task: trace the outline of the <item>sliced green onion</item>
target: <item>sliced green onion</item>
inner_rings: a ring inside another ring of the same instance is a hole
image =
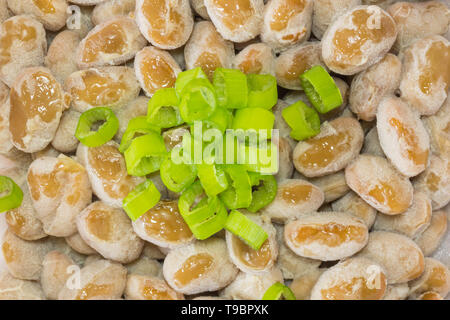
[[[182,92],[182,96],[179,108],[180,110],[181,116],[185,122],[192,123],[197,120],[204,120],[210,117],[215,110],[217,105],[215,91],[213,87],[207,79],[194,79],[185,86]]]
[[[227,220],[228,215],[227,211],[225,207],[220,200],[218,200],[216,196],[215,207],[213,211],[215,213],[200,223],[193,225],[189,225],[190,229],[196,238],[200,240],[204,240],[210,237],[220,231],[224,228]]]
[[[239,237],[255,250],[259,250],[262,245],[267,239],[268,235],[264,229],[240,212],[236,210],[232,210],[229,215],[225,225],[225,229],[229,231],[235,235]]]
[[[277,191],[277,183],[275,177],[272,175],[262,175],[258,173],[249,172],[250,177],[253,189],[252,197],[252,201],[250,205],[247,209],[251,212],[256,212],[271,203],[275,198]]]
[[[205,197],[196,203],[197,199],[205,193],[199,181],[196,181],[182,193],[178,201],[178,205],[180,213],[194,235],[198,240],[203,240],[222,230],[227,219],[227,211],[223,203],[219,200],[217,196],[209,197]]]
[[[320,132],[320,121],[319,116],[316,111],[312,108],[308,107],[305,103],[301,101],[297,101],[297,102],[286,108],[282,112],[282,116],[286,122],[291,128],[292,130],[290,134],[291,137],[296,140],[304,140],[312,137],[316,135]]]
[[[219,130],[223,133],[224,133],[226,129],[230,127],[233,119],[233,115],[231,111],[221,107],[217,107],[211,116],[207,119],[203,121],[205,125],[205,129],[209,129],[214,128]]]
[[[126,130],[123,136],[119,147],[119,151],[123,153],[128,148],[132,141],[137,135],[141,135],[146,134],[153,132],[160,133],[160,128],[153,125],[147,122],[147,117],[142,116],[131,119],[129,122]]]
[[[286,286],[279,282],[277,282],[274,284],[268,289],[267,290],[263,296],[262,300],[280,300],[281,296],[282,296],[287,300],[296,300],[296,298],[294,294],[290,288]]]
[[[176,80],[175,85],[175,89],[178,96],[181,96],[184,89],[186,85],[190,82],[195,79],[208,79],[207,75],[205,74],[201,68],[202,67],[198,67],[193,69],[192,69],[179,73]]]
[[[239,144],[238,159],[238,163],[242,164],[245,169],[250,172],[255,172],[263,174],[276,174],[278,171],[278,162],[279,164],[278,151],[277,146],[271,141],[269,141],[266,146],[257,145],[253,145]]]
[[[216,91],[218,103],[220,107],[231,109],[239,109],[247,107],[248,94],[247,79],[245,74],[241,71],[237,69],[233,69],[217,68],[214,72],[213,83]]]
[[[144,214],[156,205],[159,201],[161,197],[160,193],[151,180],[147,179],[146,181],[140,184],[132,191],[127,195],[123,201],[123,208],[130,218],[134,221]]]
[[[228,181],[224,170],[218,166],[214,164],[198,164],[197,166],[198,172],[198,176],[200,180],[202,186],[208,196],[215,196],[224,191],[228,188]]]
[[[316,65],[302,74],[300,77],[300,82],[303,89],[308,98],[317,111],[323,114],[328,112],[342,105],[343,101],[340,91],[332,78],[326,70],[321,65]]]
[[[248,97],[248,104],[247,104],[249,108],[258,108],[271,109],[278,101],[278,94],[276,78],[274,76],[266,74],[249,74],[247,76],[249,96]]]
[[[222,192],[219,196],[220,198],[227,207],[227,208],[232,209],[246,208],[251,205],[252,199],[252,188],[250,178],[246,170],[242,166],[238,165],[234,165],[225,167],[225,171],[232,182],[229,188]]]
[[[119,122],[113,111],[109,108],[103,107],[96,107],[98,108],[93,108],[86,111],[80,116],[75,133],[75,137],[84,145],[91,147],[97,147],[103,145],[114,137],[119,128]],[[91,131],[92,126],[98,122],[105,122],[99,126],[98,131]]]
[[[152,124],[161,128],[168,128],[172,127],[177,126],[183,123],[178,107],[179,103],[178,97],[174,88],[164,88],[155,92],[155,93],[148,103],[148,121]]]
[[[124,153],[128,174],[135,176],[143,176],[159,170],[161,164],[167,152],[166,149],[163,138],[159,134],[152,132],[142,136],[138,137],[134,139]]]
[[[270,111],[262,108],[258,108],[249,108],[241,109],[237,110],[233,119],[232,125],[232,129],[255,130],[259,133],[259,130],[263,130],[267,132],[267,138],[270,139],[271,137],[271,130],[273,129],[275,118],[274,114]]]
[[[198,199],[204,195],[204,190],[199,180],[193,183],[193,184],[183,191],[178,201],[178,205],[180,213],[188,225],[195,225],[200,223],[204,221],[213,215],[215,210],[217,206],[218,197],[207,197],[202,199],[196,203]]]
[[[4,176],[0,176],[0,212],[4,212],[20,207],[23,199],[23,193],[21,189],[11,178]]]
[[[166,187],[170,190],[174,192],[180,192],[192,184],[195,180],[197,176],[197,169],[195,165],[188,164],[182,163],[174,163],[172,157],[172,153],[169,153],[164,160],[161,165],[160,170],[160,175],[161,179]]]

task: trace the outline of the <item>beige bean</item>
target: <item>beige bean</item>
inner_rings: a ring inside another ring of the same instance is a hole
[[[60,122],[59,126],[52,141],[51,146],[57,150],[61,152],[70,153],[75,152],[79,144],[79,140],[75,137],[75,133],[81,113],[78,112],[72,109],[69,109],[63,113]]]
[[[152,96],[158,89],[174,87],[177,76],[181,71],[181,69],[178,64],[168,52],[158,49],[155,47],[146,47],[138,52],[135,58],[134,65],[136,76],[140,84],[147,96]]]
[[[64,254],[74,261],[74,263],[80,266],[84,264],[86,259],[86,256],[72,249],[67,243],[64,238],[58,237],[51,237],[47,238],[52,242],[54,250],[55,250],[63,254]]]
[[[235,42],[246,42],[256,37],[260,32],[263,20],[263,15],[264,5],[263,0],[205,0],[205,6],[211,20],[214,24],[218,32],[226,39]]]
[[[348,213],[340,212],[316,212],[302,215],[297,219],[286,224],[284,234],[284,239],[288,247],[298,255],[309,258],[325,261],[330,261],[342,259],[351,256],[362,249],[366,244],[368,240],[368,229],[362,220]]]
[[[319,188],[305,180],[297,179],[286,179],[278,184],[277,194],[273,202],[272,202],[260,211],[275,222],[284,223],[289,220],[297,217],[303,213],[315,211],[321,206],[324,200],[324,194]]]
[[[8,7],[7,0],[0,0],[0,23],[1,23],[5,20],[12,16],[12,12],[10,11]]]
[[[94,68],[75,72],[68,76],[65,82],[65,89],[71,93],[73,109],[79,112],[83,112],[94,107],[109,107],[115,111],[123,107],[138,97],[141,88],[132,68],[121,66],[112,66],[114,67]]]
[[[307,276],[309,273],[313,273],[318,270],[320,265],[322,262],[320,260],[316,260],[303,257],[296,254],[287,246],[284,240],[284,226],[280,225],[275,225],[277,233],[277,238],[279,249],[278,257],[276,266],[281,270],[284,279],[294,279],[300,278],[305,275]]]
[[[42,262],[47,253],[52,250],[53,245],[50,241],[46,240],[26,241],[14,235],[11,231],[7,230],[3,236],[2,249],[3,257],[9,272],[16,278],[27,280],[38,280],[42,269]]]
[[[405,212],[401,214],[392,216],[382,214],[378,215],[374,225],[374,230],[382,230],[401,233],[411,238],[414,238],[422,233],[430,224],[432,214],[431,201],[427,195],[421,192],[415,192],[413,198],[413,202],[410,208]]]
[[[414,297],[426,292],[431,291],[436,293],[445,298],[450,291],[450,272],[448,268],[438,260],[431,258],[425,258],[425,267],[424,271],[420,277],[414,280],[409,283],[410,289],[410,294]]]
[[[234,57],[234,46],[230,41],[226,41],[214,27],[212,23],[208,21],[202,21],[195,24],[191,37],[185,47],[184,52],[187,69],[192,69],[196,67],[201,67],[211,81],[215,69],[220,67],[225,68],[231,68]]]
[[[162,278],[162,264],[156,260],[148,257],[142,254],[138,259],[124,266],[127,268],[129,275],[138,275],[152,277],[157,277]]]
[[[368,121],[374,120],[376,115],[377,109],[383,97],[393,95],[395,90],[399,87],[401,74],[401,60],[392,54],[387,54],[384,58],[362,72],[358,74],[353,78],[350,89],[349,101],[351,110],[361,119]]]
[[[299,277],[294,279],[289,286],[296,298],[296,300],[311,300],[311,292],[314,286],[321,275],[325,270],[323,269],[315,269]]]
[[[341,171],[320,177],[316,178],[309,179],[309,181],[318,187],[323,191],[324,195],[324,202],[329,203],[338,199],[345,195],[350,190],[346,182],[344,172],[342,169]]]
[[[92,255],[96,253],[96,251],[87,244],[83,239],[78,232],[74,234],[65,238],[65,240],[68,246],[75,251],[82,254],[87,255]]]
[[[125,290],[126,284],[127,272],[126,268],[119,264],[111,262],[107,260],[100,259],[100,260],[90,263],[81,269],[79,275],[80,285],[77,289],[77,281],[70,282],[71,286],[64,286],[62,290],[59,292],[58,299],[61,300],[115,300],[120,298]]]
[[[327,270],[322,274],[313,288],[311,294],[311,300],[381,300],[385,293],[387,284],[386,277],[386,273],[381,266],[370,260],[365,258],[351,258],[341,262]]]
[[[79,35],[75,32],[70,30],[64,30],[56,35],[50,44],[48,50],[44,63],[46,67],[50,69],[52,73],[60,83],[64,83],[65,80],[69,75],[78,70],[78,67],[75,60],[75,55],[76,49],[80,41]]]
[[[9,96],[9,88],[2,82],[0,82],[0,153],[4,154],[10,152],[14,147],[11,140],[11,135],[9,131],[9,113],[10,109]]]
[[[133,58],[137,52],[145,46],[146,41],[140,32],[134,20],[128,17],[119,17],[105,22],[93,28],[80,43],[77,49],[76,56],[76,61],[80,69],[84,69],[94,67],[98,67],[110,65],[119,65]]]
[[[11,178],[20,186],[26,184],[26,179],[27,171],[29,166],[33,160],[31,155],[18,150],[14,147],[9,153],[5,154],[0,154],[0,174]]]
[[[408,237],[395,233],[383,231],[372,231],[369,236],[369,241],[367,245],[357,256],[364,257],[372,260],[383,268],[386,272],[386,276],[389,284],[403,283],[417,278],[421,275],[424,269],[424,257],[422,252],[418,246]]]
[[[66,284],[72,272],[70,267],[76,267],[75,263],[69,257],[62,253],[58,251],[50,251],[45,257],[42,264],[43,264],[42,272],[40,278],[40,282],[43,290],[47,298],[52,300],[56,300],[60,291]]]
[[[85,168],[77,162],[68,157],[62,155],[57,158],[51,157],[44,157],[36,159],[30,166],[27,178],[30,193],[37,217],[42,221],[44,230],[47,234],[60,237],[69,236],[76,233],[75,218],[92,200],[92,193],[88,175]]]
[[[233,61],[233,68],[240,69],[243,73],[248,74],[268,74],[275,75],[275,56],[273,50],[269,46],[264,43],[254,43],[247,46],[241,51],[236,55]]]
[[[39,283],[35,281],[23,280],[15,278],[6,272],[3,272],[0,278],[0,300],[45,300],[45,295]]]
[[[449,132],[450,124],[450,98],[447,98],[443,105],[440,109],[435,115],[421,118],[429,134],[431,146],[431,150],[437,155],[444,159],[450,160],[450,130]]]
[[[323,35],[333,20],[343,14],[343,13],[356,6],[361,5],[361,0],[315,0],[314,5],[312,25],[312,31],[315,37],[322,40]]]
[[[400,84],[400,89],[403,100],[404,99],[422,115],[432,115],[436,113],[442,105],[447,97],[450,80],[450,61],[449,57],[450,47],[449,41],[439,35],[427,37],[419,40],[410,45],[403,53],[403,65],[402,76]]]
[[[278,245],[276,239],[276,230],[268,218],[254,214],[246,214],[247,217],[265,230],[268,235],[268,239],[264,242],[259,250],[254,250],[242,240],[228,231],[226,233],[226,241],[229,255],[232,261],[241,271],[251,273],[264,273],[273,267],[278,255]]]
[[[136,232],[139,237],[158,246],[172,249],[178,247],[194,242],[194,237],[191,231],[179,212],[177,201],[168,201],[162,200],[156,205],[132,223],[134,231]]]
[[[136,0],[136,6],[135,19],[144,37],[153,45],[162,49],[174,49],[180,47],[186,43],[192,31],[194,22],[190,5],[188,0],[182,0],[175,2],[167,0]]]
[[[207,10],[205,6],[205,1],[203,0],[190,0],[190,3],[192,8],[195,12],[195,13],[201,17],[206,20],[209,20],[209,16]]]
[[[408,283],[401,283],[399,284],[391,284],[387,285],[385,294],[383,298],[383,300],[404,300],[408,297],[409,293],[409,288]]]
[[[447,213],[444,211],[434,211],[431,218],[430,224],[426,230],[415,239],[414,240],[421,249],[425,256],[429,256],[434,253],[439,246],[442,240],[446,233],[447,229],[448,222]]]
[[[364,144],[361,153],[371,154],[372,155],[381,157],[385,157],[385,155],[381,147],[378,135],[377,128],[373,126],[372,130],[371,128],[367,134],[366,133]]]
[[[431,198],[433,210],[437,210],[442,208],[450,202],[450,160],[445,160],[431,154],[430,163],[426,170],[413,180],[413,184],[416,189],[425,193]]]
[[[439,294],[435,292],[431,291],[427,291],[419,296],[416,300],[444,300],[444,298]]]
[[[377,211],[372,207],[368,204],[355,193],[351,191],[346,194],[346,195],[335,201],[331,203],[332,210],[334,211],[347,212],[363,220],[369,230],[373,225],[377,216]]]
[[[164,280],[157,278],[148,276],[136,275],[133,274],[128,276],[127,281],[127,285],[125,291],[125,298],[128,300],[185,300],[182,294],[178,293],[169,286]]]
[[[68,4],[66,0],[41,1],[29,0],[8,0],[8,6],[11,11],[16,15],[30,15],[36,18],[40,22],[41,22],[46,29],[52,31],[57,31],[64,27],[66,24]]]
[[[292,148],[288,139],[281,137],[278,141],[278,152],[279,160],[278,167],[278,172],[275,176],[277,182],[281,182],[284,180],[291,178],[294,170],[292,159]]]
[[[210,238],[210,239],[171,250],[166,257],[164,261],[163,270],[164,277],[168,284],[177,291],[184,294],[194,294],[203,292],[214,291],[224,288],[236,277],[238,270],[231,261],[228,254],[225,241],[218,238]]]
[[[2,46],[0,50],[0,79],[6,84],[11,87],[18,74],[25,68],[42,65],[44,61],[44,57],[47,49],[47,43],[45,34],[45,30],[41,23],[29,16],[25,15],[20,15],[9,18],[0,25],[0,42]]]
[[[428,164],[429,160],[429,152],[430,146],[428,134],[418,114],[400,98],[390,97],[382,100],[377,111],[377,130],[380,144],[387,157],[400,173],[406,176],[411,177],[415,176],[424,171]]]
[[[92,13],[91,21],[96,25],[97,25],[117,17],[128,16],[132,17],[134,15],[135,5],[136,0],[123,0],[119,1],[115,0],[109,0],[103,2],[96,5]]]
[[[20,207],[6,212],[5,215],[5,219],[9,229],[12,232],[17,236],[25,240],[30,240],[28,241],[37,240],[46,237],[47,235],[44,231],[42,223],[38,218],[38,216],[33,206],[32,200],[27,186],[24,183],[21,187],[23,194],[23,198],[22,203]]]
[[[119,145],[115,141],[111,141],[101,146],[93,148],[89,148],[80,143],[77,149],[77,157],[87,170],[91,184],[93,192],[98,198],[107,204],[121,209],[123,199],[139,184],[144,181],[142,178],[129,176],[126,167],[125,159],[118,149]]]
[[[181,126],[169,129],[163,132],[162,134],[166,147],[167,150],[171,150],[176,146],[182,143],[183,135],[187,133],[190,133],[189,128],[188,126]]]
[[[59,124],[61,116],[64,110],[68,108],[70,100],[70,96],[64,92],[61,86],[47,68],[40,67],[26,68],[18,75],[14,82],[10,92],[10,102],[9,129],[14,146],[20,150],[30,153],[42,150],[53,140]]]
[[[266,43],[278,52],[287,49],[305,41],[309,38],[311,31],[313,7],[314,3],[312,0],[303,0],[299,1],[287,0],[272,0],[265,6],[264,11],[263,22],[261,32],[261,40]]]
[[[275,73],[278,85],[284,88],[294,90],[302,90],[300,83],[299,76],[315,65],[320,65],[326,68],[321,56],[321,42],[308,42],[296,46],[280,54],[275,61]]]
[[[46,148],[40,151],[33,153],[31,153],[31,156],[33,161],[39,158],[46,157],[58,157],[61,153],[57,150],[51,145],[48,145]]]
[[[405,177],[398,173],[388,160],[376,156],[365,154],[357,157],[345,170],[345,175],[348,186],[370,205],[382,213],[393,215],[402,213],[406,211],[412,203],[413,193],[413,188],[411,182]]]
[[[232,283],[225,288],[221,293],[221,296],[227,299],[240,300],[261,300],[264,294],[270,286],[271,287],[275,282],[279,282],[283,283],[283,277],[281,271],[275,267],[265,273],[261,274],[255,274],[240,272]]]
[[[85,267],[86,266],[94,262],[101,261],[99,260],[103,260],[102,256],[101,256],[97,254],[93,254],[88,256],[87,257],[85,261],[83,266]]]
[[[114,138],[117,143],[120,143],[123,135],[127,128],[129,121],[134,118],[140,116],[147,116],[148,104],[149,98],[145,96],[140,96],[138,97],[119,109],[115,111],[116,116],[119,121],[119,129]]]
[[[310,107],[312,107],[312,106],[304,91],[294,90],[289,90],[283,98],[282,101],[283,101],[289,105],[293,104],[299,101],[300,100]]]
[[[345,117],[341,117],[321,125],[321,132],[313,138],[299,142],[294,150],[293,159],[295,167],[299,172],[308,177],[315,177],[337,172],[347,166],[358,154],[362,147],[364,136],[363,131],[359,123],[356,119]]]
[[[447,32],[450,22],[450,10],[445,4],[439,1],[425,1],[416,3],[406,2],[397,2],[393,4],[386,9],[396,22],[399,32],[395,43],[394,48],[399,51],[408,46],[416,40],[433,35],[443,35]]]
[[[325,63],[331,70],[337,73],[345,75],[352,75],[364,70],[379,61],[389,50],[392,46],[397,36],[397,31],[395,23],[391,16],[385,11],[377,6],[357,6],[338,17],[331,23],[322,38],[322,56]]]
[[[163,248],[161,248],[155,245],[148,242],[145,242],[144,248],[142,254],[147,257],[151,259],[162,260],[165,258],[166,254],[167,253],[163,253]]]
[[[133,231],[130,219],[122,209],[115,208],[101,202],[95,202],[90,205],[77,216],[76,223],[79,234],[87,244],[101,254],[105,258],[124,263],[128,263],[133,261],[139,257],[143,249],[144,243]]]

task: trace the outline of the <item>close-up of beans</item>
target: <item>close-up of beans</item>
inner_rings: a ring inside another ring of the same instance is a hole
[[[450,135],[450,0],[441,0],[73,0],[0,0],[0,300],[450,300]]]

